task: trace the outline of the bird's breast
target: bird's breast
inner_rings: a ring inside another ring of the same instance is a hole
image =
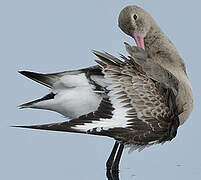
[[[194,102],[193,96],[193,92],[192,87],[189,81],[187,75],[183,73],[179,74],[179,71],[176,73],[180,76],[176,78],[180,79],[179,80],[178,90],[178,94],[176,98],[176,104],[178,108],[179,116],[180,125],[181,125],[187,120],[189,116],[192,111]]]

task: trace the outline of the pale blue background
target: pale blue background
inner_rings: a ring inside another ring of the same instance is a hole
[[[201,19],[201,3],[197,0],[188,1],[178,0],[163,1],[159,0],[99,0],[76,0],[72,1],[58,0],[8,0],[4,1],[0,0],[0,7],[0,90],[0,110],[1,114],[0,123],[0,179],[5,180],[17,179],[26,180],[54,179],[61,180],[101,180],[105,179],[105,163],[113,145],[113,140],[108,138],[74,134],[12,128],[8,126],[64,121],[65,119],[56,113],[39,110],[18,110],[17,105],[42,96],[49,92],[46,88],[18,74],[17,70],[31,70],[41,72],[55,72],[85,67],[96,64],[90,49],[105,50],[117,56],[119,52],[125,54],[123,43],[125,41],[135,44],[133,40],[121,32],[117,25],[118,14],[123,7],[130,4],[137,4],[149,11],[176,46],[186,63],[189,77],[192,83],[195,95],[195,105],[194,110],[189,119],[179,130],[177,137],[172,142],[148,148],[139,153],[135,152],[130,155],[125,151],[122,159],[120,175],[121,180],[135,179],[140,180],[151,179],[160,180],[181,179],[185,180],[192,179],[196,180],[201,179],[201,109],[200,94],[201,70],[200,45]]]

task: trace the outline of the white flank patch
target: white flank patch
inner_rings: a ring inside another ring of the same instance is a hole
[[[108,95],[110,98],[111,103],[114,109],[112,112],[113,115],[111,119],[104,118],[106,119],[100,118],[100,121],[93,121],[90,123],[86,123],[83,125],[77,125],[74,127],[71,128],[76,129],[84,132],[97,128],[97,131],[106,130],[110,129],[111,128],[115,128],[119,127],[124,128],[129,127],[129,123],[131,122],[128,122],[129,118],[126,118],[127,113],[126,112],[131,108],[126,108],[122,106],[128,105],[124,103],[119,103],[123,100],[116,99],[119,97],[116,95],[115,95],[119,90],[114,89],[114,86],[116,86],[119,84],[118,83],[108,86],[108,88],[106,88],[111,90],[108,94]]]
[[[82,74],[72,75],[65,75],[60,78],[59,81],[57,81],[54,83],[53,90],[59,91],[58,90],[67,88],[78,87],[89,86],[88,80],[85,75],[85,73],[80,73]]]
[[[39,102],[39,103],[34,104],[34,108],[46,109],[58,112],[66,117],[71,118],[77,118],[82,115],[87,114],[96,110],[98,107],[102,99],[98,94],[94,93],[92,86],[88,81],[88,80],[83,72],[82,74],[72,75],[68,74],[63,76],[57,81],[54,84],[52,91],[55,95],[56,94],[54,98],[49,100]]]

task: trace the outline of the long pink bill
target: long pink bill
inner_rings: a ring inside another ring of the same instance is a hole
[[[134,38],[137,45],[139,47],[145,50],[144,40],[143,33],[139,32],[141,33],[135,33],[133,34],[133,38]]]

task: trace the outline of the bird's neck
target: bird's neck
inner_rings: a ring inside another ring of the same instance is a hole
[[[176,48],[168,38],[159,27],[155,24],[150,30],[147,34],[144,40],[145,42],[145,49],[147,52],[149,57],[154,60],[156,61],[165,68],[169,70],[176,66],[185,72],[185,67],[183,59],[181,57],[178,52]]]

